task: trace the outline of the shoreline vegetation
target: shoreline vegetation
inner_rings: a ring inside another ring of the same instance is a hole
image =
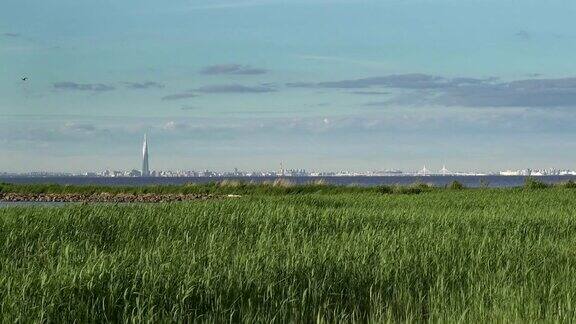
[[[70,202],[93,203],[165,203],[189,201],[200,200],[204,200],[216,198],[216,196],[209,194],[161,194],[147,193],[143,194],[123,193],[111,193],[105,192],[88,194],[78,193],[16,193],[8,192],[6,193],[0,193],[0,202]]]
[[[479,188],[467,188],[460,182],[454,181],[447,185],[441,187],[419,181],[410,185],[382,185],[378,186],[336,185],[328,184],[322,181],[315,181],[305,184],[296,184],[287,179],[278,179],[274,181],[260,183],[235,180],[226,180],[202,184],[191,183],[182,185],[117,186],[85,185],[33,184],[20,184],[0,183],[0,202],[105,202],[142,203],[146,202],[153,203],[186,201],[210,199],[220,197],[238,197],[242,195],[258,194],[262,195],[319,194],[369,193],[376,194],[417,194],[441,190],[476,190],[487,189],[487,186]],[[553,188],[576,189],[576,183],[572,180],[555,184],[548,184],[532,178],[526,178],[523,187],[503,188],[491,188],[495,190],[541,189]]]
[[[217,198],[158,204],[62,204],[55,207],[39,204],[15,205],[0,208],[0,322],[319,322],[572,322],[576,320],[576,191],[573,183],[552,186],[528,180],[524,187],[505,189],[467,189],[457,185],[435,188],[421,184],[405,187],[338,187],[321,184],[302,186],[287,184],[256,185],[239,183],[135,188],[0,184],[2,194],[99,194],[103,192],[121,195],[212,195]],[[231,194],[242,195],[242,199],[217,199]]]

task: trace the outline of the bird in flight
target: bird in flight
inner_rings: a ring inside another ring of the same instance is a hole
[[[22,79],[21,77],[22,81],[27,81],[28,79],[28,77],[22,77]]]

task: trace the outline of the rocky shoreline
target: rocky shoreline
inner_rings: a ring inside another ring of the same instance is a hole
[[[0,202],[76,202],[95,203],[99,202],[106,203],[152,203],[175,202],[185,201],[204,200],[216,198],[216,196],[209,194],[140,194],[119,193],[117,194],[105,193],[86,194],[76,193],[54,194],[36,194],[14,193],[0,193]]]

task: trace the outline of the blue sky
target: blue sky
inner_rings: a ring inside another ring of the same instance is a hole
[[[419,169],[424,164],[433,169],[488,170],[531,167],[576,168],[576,59],[576,5],[573,1],[375,0],[178,0],[168,1],[4,0],[0,16],[0,171],[54,170],[71,171],[138,168],[142,133],[149,132],[152,169],[277,169],[281,160],[289,168],[328,170]]]

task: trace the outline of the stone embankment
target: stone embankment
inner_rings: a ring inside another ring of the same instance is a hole
[[[151,203],[174,202],[182,201],[203,200],[214,198],[216,196],[209,194],[135,194],[121,193],[117,194],[105,193],[86,194],[76,193],[50,194],[7,193],[0,193],[0,201],[5,202],[81,202],[128,203]]]

